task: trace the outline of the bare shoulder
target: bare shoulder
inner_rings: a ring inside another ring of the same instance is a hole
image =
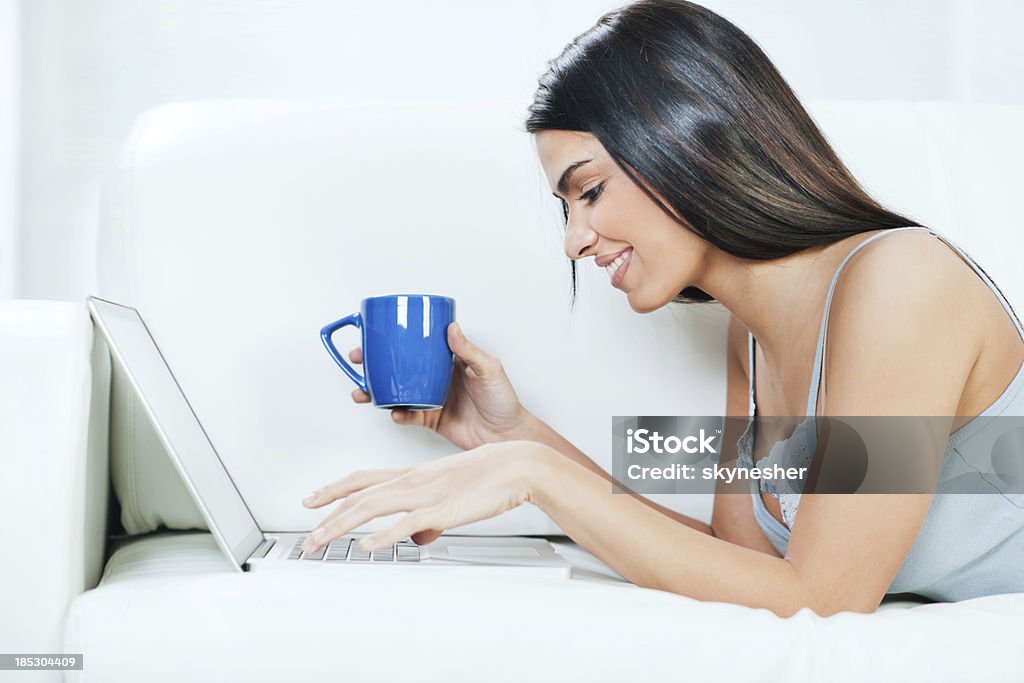
[[[982,348],[984,330],[976,326],[948,324],[978,304],[985,287],[973,271],[949,246],[927,232],[907,231],[877,239],[858,250],[847,263],[837,280],[829,314],[826,365],[828,369],[830,395],[843,386],[849,389],[850,409],[882,408],[884,394],[892,398],[889,409],[926,409],[926,404],[952,412],[968,375]],[[835,396],[830,401],[836,408],[840,405]],[[936,367],[944,367],[944,373],[934,373]],[[954,412],[926,413],[948,415]]]
[[[962,313],[965,308],[984,300],[989,291],[971,267],[955,252],[938,238],[924,231],[902,231],[875,240],[859,249],[844,267],[834,289],[830,313],[830,333],[833,329],[833,315],[838,326],[847,312],[859,322],[866,322],[866,317],[878,325],[894,328],[907,327],[900,322],[940,322]],[[948,332],[957,335],[960,344],[975,345],[982,338],[978,329],[967,326],[950,326]]]
[[[894,234],[887,234],[863,246],[850,259],[839,277],[846,284],[841,287],[837,284],[833,302],[852,293],[863,295],[874,293],[896,297],[901,291],[916,292],[932,292],[936,295],[952,293],[977,277],[969,265],[945,243],[929,233],[918,231],[901,231]],[[953,311],[956,302],[943,298]],[[900,290],[891,289],[899,284]]]

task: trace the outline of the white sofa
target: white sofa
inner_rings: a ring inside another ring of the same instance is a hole
[[[351,384],[321,349],[318,327],[357,309],[361,298],[389,292],[422,291],[452,295],[466,335],[501,358],[525,405],[602,464],[610,466],[611,416],[646,414],[713,415],[724,409],[724,310],[717,306],[671,307],[637,316],[600,271],[581,263],[579,301],[571,314],[558,211],[522,126],[526,102],[353,102],[317,101],[211,101],[165,105],[141,116],[104,191],[97,243],[95,294],[138,307],[262,529],[304,531],[321,517],[298,503],[310,489],[358,468],[421,462],[457,450],[435,435],[391,423],[388,413],[350,401]],[[292,680],[315,676],[467,680],[619,680],[636,677],[738,679],[1019,680],[1024,674],[1024,655],[1014,642],[1024,617],[1024,595],[993,596],[954,605],[888,601],[876,614],[820,618],[806,610],[787,620],[762,610],[710,603],[631,586],[568,540],[537,509],[527,508],[459,530],[465,533],[547,534],[578,569],[570,582],[541,578],[351,575],[297,569],[297,574],[231,573],[106,349],[93,333],[83,302],[5,301],[0,303],[0,509],[6,561],[0,569],[0,651],[85,653],[85,669],[65,676],[81,681]],[[1018,308],[1024,300],[1024,277],[1015,266],[1023,243],[1016,203],[1024,145],[1024,108],[893,102],[818,102],[809,107],[851,168],[877,198],[947,235],[973,254]],[[658,502],[705,519],[711,514],[707,497],[661,495]],[[353,332],[335,337],[343,351],[359,342]]]

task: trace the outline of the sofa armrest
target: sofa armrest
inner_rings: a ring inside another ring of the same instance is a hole
[[[99,336],[94,340],[90,317],[84,303],[32,300],[0,301],[0,460],[3,466],[0,482],[0,544],[5,562],[0,563],[0,602],[5,616],[0,621],[0,650],[15,653],[61,653],[61,635],[66,608],[75,595],[97,584],[104,560],[109,484],[107,452],[110,367],[109,352]]]

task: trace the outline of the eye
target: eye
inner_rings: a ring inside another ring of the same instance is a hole
[[[585,200],[588,204],[592,204],[602,192],[604,183],[600,183],[584,193],[578,198],[581,200]]]

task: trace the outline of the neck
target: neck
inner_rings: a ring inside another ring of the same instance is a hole
[[[876,232],[871,231],[852,236],[824,246],[806,249],[790,256],[766,261],[739,258],[712,247],[709,251],[703,276],[696,285],[719,301],[751,331],[768,362],[775,366],[782,360],[798,356],[817,342],[817,330],[823,313],[827,288],[841,261],[856,245]],[[815,334],[808,334],[807,327],[813,327]]]

